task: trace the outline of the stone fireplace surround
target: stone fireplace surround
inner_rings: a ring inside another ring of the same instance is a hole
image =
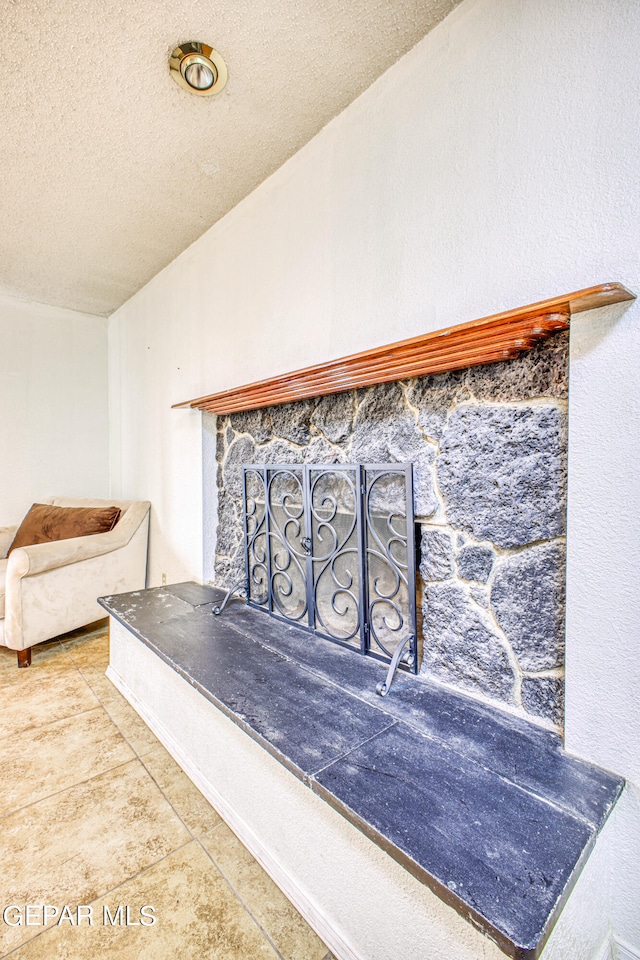
[[[222,593],[192,583],[103,599],[112,620],[112,658],[108,674],[333,951],[344,960],[422,959],[426,949],[437,960],[497,957],[494,946],[471,929],[478,926],[506,952],[522,960],[537,956],[624,782],[564,752],[559,737],[502,710],[489,709],[429,678],[399,677],[397,695],[383,702],[353,677],[376,666],[361,659],[343,674],[335,668],[342,649],[321,650],[281,624],[271,644],[267,617],[256,612],[260,623],[239,625],[251,610],[240,603],[226,622],[210,617],[211,600]],[[469,499],[456,503],[447,479],[502,442],[503,460],[519,468],[522,491],[532,479],[537,492],[542,477],[567,473],[562,455],[545,464],[550,444],[535,443],[526,429],[546,406],[561,412],[567,384],[560,388],[545,353],[558,338],[528,356],[547,385],[542,392],[512,363],[438,377],[422,376],[437,369],[417,371],[427,383],[453,387],[453,397],[431,411],[441,429],[439,440],[423,429],[412,391],[421,381],[357,391],[351,396],[352,435],[343,454],[351,460],[362,408],[400,390],[401,406],[387,412],[383,425],[412,417],[426,443],[436,448],[425,462],[434,497],[443,508],[422,515],[423,534],[447,526],[455,562],[449,582],[423,572],[424,588],[460,586],[469,592],[483,585],[482,577],[468,578],[464,548],[493,546],[493,565],[485,585],[494,618],[493,576],[504,560],[563,540],[562,531],[548,535],[534,496],[528,498],[534,539],[517,546],[500,546],[509,529],[495,522],[496,491],[509,494],[511,474],[494,461],[492,483],[467,486],[483,508],[469,514]],[[320,441],[341,448],[316,422],[325,401],[297,392],[303,403],[243,415],[247,418],[266,416],[273,435],[261,442],[233,424],[240,410],[259,410],[265,386],[284,392],[317,374],[311,369],[180,404],[218,413],[219,481],[234,443],[307,448]],[[315,687],[334,686],[333,696],[355,696],[354,709],[390,710],[390,725],[379,737],[393,737],[406,722],[421,743],[410,758],[404,735],[393,749],[368,757],[376,738],[368,738],[345,755],[324,721],[328,719],[357,739],[357,730],[321,698],[313,714],[284,675],[293,671]],[[478,906],[457,883],[466,869],[481,887],[488,879],[498,913],[525,922],[535,901],[532,884],[552,897],[543,930],[526,943],[474,914]],[[501,320],[527,315],[534,336],[546,336],[543,317],[561,306],[565,330],[571,313],[634,297],[617,284],[609,284],[497,316]],[[535,859],[559,855],[560,847],[549,832],[550,820],[576,815],[578,859],[560,853],[571,875],[559,900],[550,887],[562,879],[555,866],[536,872]],[[356,809],[337,784],[326,792],[327,766],[316,750],[321,732],[348,768],[345,789],[373,801],[368,812]],[[287,728],[298,743],[303,727],[314,772],[298,774],[278,746]],[[449,428],[463,408],[504,407],[502,420],[489,408],[488,431],[461,429],[457,444]],[[461,842],[453,873],[434,871],[434,851],[455,822]],[[307,444],[287,437],[276,418],[291,409],[301,410],[310,406]],[[517,807],[525,794],[541,800],[540,816],[522,817],[500,798],[507,784]],[[507,395],[482,395],[482,374],[498,373],[502,365]],[[421,884],[412,882],[421,873],[402,859],[408,838],[423,846]],[[564,914],[546,949],[550,960],[566,956]],[[589,879],[571,895],[573,916],[588,917]],[[450,353],[450,335],[495,320],[488,318],[415,340],[437,340]],[[487,809],[498,796],[502,820],[494,844],[488,833]],[[544,831],[545,839],[522,845],[516,835],[524,822]],[[226,577],[237,560],[238,547],[215,558]],[[325,365],[332,375],[363,355]],[[514,705],[484,693],[480,696],[514,713]],[[553,671],[521,669],[521,685],[529,672],[541,678]],[[462,927],[444,906],[448,902],[462,914]],[[526,393],[513,396],[514,382],[524,379]],[[489,540],[484,526],[492,522],[499,537]],[[490,778],[479,792],[472,783],[488,774]],[[598,821],[587,811],[597,795]],[[567,774],[576,763],[575,792]],[[513,332],[521,351],[532,346]],[[556,435],[566,444],[560,416]],[[367,353],[389,352],[413,341]],[[204,443],[205,463],[211,455],[210,443]],[[434,766],[429,758],[435,748],[440,758]],[[599,785],[590,800],[589,781]],[[386,770],[402,758],[401,770]]]
[[[241,477],[243,464],[254,462],[343,463],[349,462],[406,461],[414,463],[415,510],[420,546],[418,594],[422,603],[421,674],[556,729],[562,728],[564,680],[564,604],[567,450],[568,332],[559,332],[512,360],[217,417],[217,471],[218,505],[215,565],[216,583],[228,585],[240,578],[244,569]]]

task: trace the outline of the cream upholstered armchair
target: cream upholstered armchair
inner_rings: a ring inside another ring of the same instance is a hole
[[[32,646],[99,619],[104,613],[96,601],[99,596],[142,589],[145,585],[150,502],[56,498],[42,502],[62,507],[121,507],[121,515],[113,529],[107,532],[14,548],[6,558],[18,527],[0,527],[0,644],[18,652],[18,666],[30,666]]]

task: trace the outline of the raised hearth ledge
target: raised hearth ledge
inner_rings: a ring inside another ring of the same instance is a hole
[[[221,415],[239,412],[336,393],[379,384],[465,368],[514,358],[540,340],[568,327],[571,315],[620,302],[635,299],[635,295],[619,283],[611,282],[578,291],[355,354],[350,356],[191,400],[173,404],[173,408],[188,407]]]
[[[278,862],[258,857],[310,922],[314,912],[287,884],[289,870],[305,872],[296,848],[314,846],[313,811],[325,820],[318,796],[514,959],[536,960],[624,783],[620,778],[565,754],[557,737],[521,720],[498,715],[467,698],[409,676],[398,677],[392,695],[382,702],[372,691],[381,665],[263,614],[239,602],[218,618],[211,616],[211,606],[222,598],[222,590],[186,583],[104,598],[99,602],[114,619],[109,675],[187,770],[209,768],[205,781],[195,778],[255,856],[263,847],[257,832],[271,832],[274,824],[244,828],[240,808],[247,810],[245,792],[264,798],[264,784],[254,755],[250,773],[231,785],[235,775],[218,764],[228,738],[215,732],[223,714],[310,789],[308,804],[293,812],[285,793],[272,797],[278,826],[283,819],[289,828],[275,843]],[[360,956],[372,960],[391,956],[387,950],[349,950],[329,935],[335,926],[390,924],[392,933],[403,923],[392,911],[381,916],[364,874],[354,889],[366,889],[372,896],[354,918],[341,915],[350,896],[343,869],[336,862],[337,877],[328,883],[337,901],[329,911],[330,923],[313,925],[340,959]],[[329,840],[310,862],[323,871],[332,868]],[[207,719],[190,725],[188,704],[197,690],[196,711],[214,710]],[[420,940],[393,955],[409,960],[423,956]],[[332,899],[308,872],[303,886],[310,882],[322,904]],[[498,957],[492,950],[477,943],[470,956]],[[298,838],[281,869],[290,831]],[[395,872],[394,889],[399,896],[407,881]],[[242,748],[234,733],[232,769]],[[346,843],[362,849],[358,832]],[[385,898],[390,887],[384,882],[375,892]],[[424,894],[413,885],[412,896],[424,902]],[[460,959],[468,954],[456,950],[443,954]],[[431,901],[430,913],[445,916]]]

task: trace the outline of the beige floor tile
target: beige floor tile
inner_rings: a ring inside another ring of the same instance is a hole
[[[79,667],[103,666],[105,670],[109,660],[109,636],[106,627],[102,629],[72,636],[69,640],[69,634],[60,640],[68,654]]]
[[[113,722],[118,728],[136,753],[142,756],[157,748],[161,744],[153,733],[123,696],[119,695],[103,702],[103,707]]]
[[[89,686],[77,670],[60,672],[42,679],[31,678],[31,683],[19,686],[13,685],[0,689],[0,738],[99,707],[99,702]]]
[[[131,759],[134,753],[101,707],[0,740],[0,781],[2,788],[0,799],[0,818],[21,807],[35,802],[106,771]]]
[[[277,954],[257,926],[232,893],[213,864],[195,841],[119,888],[93,906],[94,925],[71,927],[67,924],[46,931],[12,955],[18,960],[89,960],[107,955],[123,960],[277,960]],[[146,905],[154,906],[157,923],[152,926],[112,926],[103,924],[104,903],[113,915],[119,905],[130,905],[130,920],[138,919],[140,907]]]
[[[8,952],[22,960],[58,958],[88,960],[109,950],[123,960],[258,960],[276,960],[280,956],[259,927],[266,931],[286,959],[322,960],[317,938],[245,850],[104,673],[108,663],[108,637],[103,622],[34,647],[32,667],[19,671],[14,651],[0,649],[0,901],[10,903],[86,904],[112,890],[105,901],[114,912],[118,904],[130,904],[133,919],[142,904],[154,904],[158,921],[154,927],[102,926],[102,903],[94,906],[95,927],[11,927],[0,923],[0,958]],[[200,845],[192,840],[184,824],[197,836],[207,831],[207,840],[259,923],[255,922]]]
[[[57,640],[43,644],[39,644],[32,648],[32,665],[28,668],[18,668],[16,652],[5,647],[0,647],[0,688],[17,684],[23,685],[31,683],[35,679],[56,675],[62,672],[72,672],[78,669],[62,645]]]
[[[88,904],[188,842],[190,836],[139,760],[134,760],[93,779],[17,812],[3,820],[0,831],[0,901],[4,904]],[[38,934],[38,927],[10,927],[0,924],[0,955]],[[73,960],[87,960],[90,954],[76,953]],[[185,899],[196,896],[196,891],[184,890]],[[124,902],[118,892],[116,902]]]
[[[81,671],[82,675],[101,702],[105,703],[110,700],[125,700],[118,690],[106,675],[104,667],[83,667]]]
[[[222,822],[221,818],[164,747],[160,746],[140,759],[171,804],[193,834],[198,837]]]
[[[324,960],[328,949],[280,890],[227,826],[223,824],[201,839],[203,845],[213,858],[229,882],[267,933],[286,960]]]

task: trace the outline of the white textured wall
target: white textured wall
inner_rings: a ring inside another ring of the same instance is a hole
[[[149,497],[154,505],[151,582],[201,576],[201,437],[199,413],[169,410],[170,403],[608,280],[618,280],[640,291],[638,136],[640,125],[640,4],[619,0],[464,0],[461,6],[306,147],[117,312],[111,321],[114,494]],[[615,769],[639,784],[640,675],[638,665],[640,540],[637,474],[640,430],[636,382],[640,358],[640,307],[577,317],[572,348],[568,618],[567,742],[570,749]],[[640,945],[640,867],[627,856],[610,863],[607,899],[619,936]],[[639,806],[628,803],[616,828],[620,836],[640,837]],[[595,934],[585,934],[571,960],[589,956]]]
[[[637,170],[639,5],[626,2],[555,0],[468,0],[299,153],[112,316],[111,325],[115,492],[152,496],[158,514],[150,569],[153,577],[201,574],[199,413],[169,411],[174,402],[612,278],[633,284],[638,274],[638,185]]]
[[[107,321],[96,317],[0,295],[0,502],[0,524],[19,522],[33,502],[49,496],[107,496],[109,487],[107,377]]]

